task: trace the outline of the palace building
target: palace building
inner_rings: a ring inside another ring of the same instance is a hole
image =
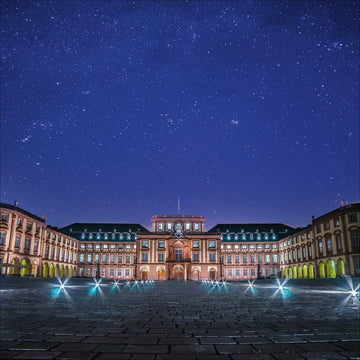
[[[151,231],[137,223],[75,223],[62,228],[55,228],[45,224],[45,220],[15,205],[0,203],[0,263],[2,275],[45,277],[89,277],[100,276],[107,279],[126,280],[140,279],[157,280],[245,280],[278,276],[290,278],[314,278],[335,277],[345,275],[360,276],[360,203],[343,206],[312,220],[312,224],[302,228],[295,228],[279,223],[259,224],[218,224],[206,232],[205,227],[205,218],[200,215],[156,215],[152,217],[152,226]]]

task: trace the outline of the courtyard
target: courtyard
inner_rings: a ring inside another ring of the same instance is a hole
[[[137,360],[196,359],[200,360],[275,359],[360,359],[360,321],[359,314],[360,304],[358,292],[359,278],[292,280],[285,283],[276,279],[235,282],[160,281],[114,282],[107,280],[79,279],[75,278],[62,282],[56,279],[3,277],[1,281],[0,303],[1,307],[1,359],[116,359]]]

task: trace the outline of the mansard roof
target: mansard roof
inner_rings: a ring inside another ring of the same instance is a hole
[[[85,233],[96,233],[101,232],[106,233],[110,233],[117,232],[115,233],[129,232],[146,233],[150,232],[140,224],[132,223],[74,223],[60,229],[63,231],[65,231],[70,234],[87,232]]]
[[[250,224],[217,224],[207,232],[210,233],[226,233],[224,232],[240,233],[244,232],[245,233],[249,232],[250,233],[258,233],[256,232],[265,233],[271,233],[288,235],[293,233],[297,230],[292,227],[284,224],[278,223],[252,223]]]

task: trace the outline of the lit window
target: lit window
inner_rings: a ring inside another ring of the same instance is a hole
[[[194,223],[194,230],[199,230],[199,223]]]
[[[193,261],[199,261],[199,253],[193,253]]]
[[[185,230],[190,230],[191,228],[191,224],[190,223],[186,223],[185,226]]]
[[[158,223],[158,230],[163,230],[163,223]]]
[[[148,248],[148,241],[144,241],[146,240],[142,241],[142,247],[147,248]]]
[[[237,244],[235,244],[234,247],[235,249],[239,249],[239,245]]]
[[[93,255],[89,254],[87,256],[87,262],[91,262],[92,260],[92,256]]]
[[[81,239],[85,239],[85,233],[82,233],[81,235]]]
[[[159,252],[158,255],[158,261],[164,261],[164,253],[163,252]]]
[[[227,263],[229,263],[229,265],[232,261],[231,255],[228,255],[227,258]]]
[[[110,257],[110,263],[114,263],[115,259],[115,255],[111,254]]]
[[[258,244],[257,247],[257,249],[262,249],[262,245],[260,244]]]
[[[246,234],[242,235],[242,239],[245,240],[246,240],[246,235],[244,235]]]
[[[92,247],[92,244],[88,244],[88,249],[92,249],[93,245]]]
[[[270,269],[266,269],[266,275],[269,276],[270,276]]]
[[[171,223],[167,223],[167,230],[171,230],[172,228],[172,224]]]
[[[125,276],[129,276],[130,275],[130,271],[131,270],[127,269],[125,271]]]
[[[211,248],[215,248],[215,241],[209,241],[209,247]]]
[[[242,249],[247,249],[247,245],[242,245]]]
[[[160,248],[164,248],[165,246],[165,242],[163,241],[159,241],[158,244],[159,249]]]
[[[105,263],[106,263],[107,259],[107,255],[105,254],[103,254],[102,257],[102,262]]]
[[[278,255],[277,254],[273,254],[273,263],[277,263],[278,261]]]
[[[215,255],[217,254],[213,253],[209,253],[209,260],[211,261],[215,261]]]
[[[104,235],[104,239],[107,240],[108,240],[108,234],[106,232]]]
[[[95,247],[95,249],[100,249],[100,244],[96,244]]]
[[[99,254],[95,254],[95,260],[94,258],[95,263],[98,263],[100,258],[100,255]]]
[[[80,262],[84,262],[84,254],[80,254],[79,259]],[[54,251],[54,248],[53,249]]]
[[[100,238],[100,233],[97,233],[97,236],[96,236],[99,241]]]
[[[227,249],[231,249],[231,245],[227,245]]]
[[[104,267],[102,270],[102,276],[106,277],[106,270]]]
[[[143,252],[142,255],[142,261],[148,261],[148,253],[147,252]]]
[[[115,233],[112,233],[111,238],[113,240],[115,240]]]
[[[250,245],[249,247],[250,249],[254,249],[256,247],[254,245]]]
[[[199,242],[197,241],[193,241],[193,246],[194,248],[198,248],[199,246]]]
[[[89,276],[91,275],[91,270],[92,269],[88,268],[86,270],[86,275]]]
[[[319,242],[319,253],[322,254],[323,250],[322,242]]]
[[[271,255],[267,254],[265,256],[265,262],[268,263],[270,262],[270,256]]]
[[[115,244],[111,244],[110,247],[111,249],[115,249]]]
[[[276,234],[272,234],[272,239],[275,240],[276,238]]]
[[[103,247],[103,249],[108,249],[108,244],[104,244]]]
[[[126,247],[126,249],[130,249],[130,245],[128,244],[124,247]]]
[[[89,239],[93,239],[93,234],[91,232],[89,235]]]
[[[273,249],[277,249],[277,244],[273,244],[272,247]]]

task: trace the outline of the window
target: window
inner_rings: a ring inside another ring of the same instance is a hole
[[[104,239],[107,240],[108,240],[108,234],[106,232],[104,235]]]
[[[249,247],[250,249],[254,249],[256,247],[254,245],[250,245]]]
[[[83,268],[79,268],[79,275],[82,276],[84,272],[84,269]]]
[[[293,256],[292,258],[295,262],[296,260],[295,250],[292,251],[292,256]]]
[[[93,260],[97,263],[99,263],[100,255],[99,254],[95,254],[95,259]]]
[[[246,277],[248,274],[248,270],[246,269],[243,270],[244,277]]]
[[[234,247],[235,249],[239,249],[239,245],[237,244],[235,244]]]
[[[310,239],[311,237],[310,233],[306,233],[308,234],[306,235],[307,239]]]
[[[120,243],[118,246],[118,249],[122,249],[123,247],[122,243],[121,245]]]
[[[300,261],[301,257],[300,252],[300,248],[298,248],[297,251],[297,260]]]
[[[231,249],[231,245],[227,245],[226,247],[229,251]]]
[[[89,237],[90,240],[93,239],[93,234],[91,233],[90,232]]]
[[[209,253],[209,260],[211,261],[215,261],[215,253]]]
[[[147,248],[148,248],[148,241],[144,241],[146,240],[142,241],[142,247]]]
[[[191,227],[190,223],[186,223],[185,226],[185,230],[190,230],[191,228]]]
[[[266,269],[266,275],[269,276],[270,276],[270,269]]]
[[[273,263],[277,263],[278,261],[278,255],[277,254],[273,254]]]
[[[215,248],[215,241],[209,241],[209,247],[211,248]]]
[[[322,242],[319,242],[318,247],[319,245],[319,253],[322,254],[323,252],[323,246]]]
[[[228,276],[232,276],[232,270],[230,269],[228,269]]]
[[[301,241],[304,241],[305,237],[304,235],[301,235]]]
[[[158,223],[158,230],[163,230],[163,223]]]
[[[87,256],[87,262],[91,262],[92,260],[92,256],[93,255],[89,254]]]
[[[92,244],[88,244],[88,249],[92,249],[93,247],[93,245]]]
[[[112,233],[111,238],[113,240],[115,240],[115,233]]]
[[[111,244],[110,247],[111,249],[115,249],[115,244]]]
[[[122,263],[122,255],[118,255],[118,263]]]
[[[273,244],[272,247],[273,249],[277,249],[277,244]]]
[[[257,249],[261,250],[262,249],[262,245],[260,244],[258,244],[257,247]]]
[[[164,261],[164,253],[163,252],[159,252],[158,255],[158,261]]]
[[[321,231],[321,227],[322,226],[318,225],[316,227],[316,233],[320,233]]]
[[[125,269],[125,276],[129,276],[130,274],[130,273],[129,269]]]
[[[355,247],[359,247],[359,236],[357,232],[351,232],[351,236],[352,246]]]
[[[37,252],[38,250],[38,242],[36,239],[34,242],[34,252]]]
[[[55,249],[56,248],[52,247],[51,252],[51,257],[54,258],[55,253]]]
[[[103,254],[102,257],[102,262],[105,263],[106,263],[107,259],[107,255],[105,254]]]
[[[342,243],[340,234],[336,234],[338,235],[335,235],[337,250],[341,250],[342,248]]]
[[[327,222],[325,223],[324,224],[324,230],[329,230],[330,228],[330,224],[331,223]]]
[[[194,223],[194,230],[199,230],[199,223]]]
[[[255,269],[251,269],[251,276],[255,276]]]
[[[46,245],[45,250],[45,257],[48,257],[49,253],[49,247],[50,246]]]
[[[239,263],[239,255],[235,255],[235,263]]]
[[[291,255],[291,251],[288,251],[288,258],[290,262],[292,259]]]
[[[331,239],[328,239],[326,240],[327,252],[331,252],[332,250],[332,243]]]
[[[243,255],[243,263],[247,263],[247,255]]]
[[[0,232],[0,245],[4,245],[5,243],[5,232]]]
[[[84,262],[84,254],[80,254],[79,259],[80,262]],[[54,248],[53,249],[54,251]]]
[[[284,255],[282,252],[281,255],[281,262],[284,262]],[[285,255],[286,255],[287,254],[285,254]],[[286,262],[286,259],[285,260]]]
[[[130,249],[130,245],[128,243],[125,247],[126,249]]]
[[[164,248],[165,246],[165,242],[163,241],[159,241],[158,244],[159,249],[160,248]]]
[[[351,214],[348,214],[348,222],[351,223],[357,222],[357,214],[355,213]]]
[[[336,227],[340,226],[340,220],[338,219],[334,219],[334,227]]]
[[[302,249],[302,254],[303,260],[306,260],[306,250],[304,246]]]
[[[7,221],[8,219],[8,215],[6,214],[2,214],[1,217],[2,222],[3,221]]]
[[[112,254],[110,256],[110,263],[114,263],[115,261],[115,256],[116,255]]]
[[[265,256],[265,262],[268,263],[270,262],[270,256],[271,255],[267,254]]]
[[[85,249],[85,244],[80,244],[80,249]]]
[[[118,276],[122,276],[122,269],[118,269]]]
[[[360,258],[355,258],[354,261],[355,274],[360,274]]]
[[[227,263],[231,264],[230,263],[232,262],[231,255],[228,255],[227,258]]]
[[[247,249],[247,245],[242,245],[242,249]]]
[[[24,249],[26,250],[30,250],[30,246],[31,240],[30,238],[26,238],[25,241],[25,248]]]
[[[240,275],[240,270],[238,269],[235,270],[236,276],[237,277],[241,276]]]
[[[103,249],[108,249],[108,244],[104,244],[103,247]]]
[[[308,246],[308,257],[311,258],[312,257],[312,253],[311,246]]]
[[[125,263],[126,261],[126,263],[130,263],[130,256],[128,255],[126,255]]]
[[[263,261],[262,256],[263,255],[258,255],[258,262],[262,262]]]
[[[32,228],[32,224],[33,223],[29,222],[27,224],[27,229],[31,230]]]
[[[91,275],[91,270],[92,269],[88,268],[86,270],[86,275],[89,276]]]
[[[253,255],[251,255],[251,263],[254,263],[255,261],[255,256]]]
[[[199,242],[197,241],[193,241],[193,246],[194,248],[198,248],[199,246]]]
[[[96,237],[99,241],[100,237],[100,233],[97,233]]]
[[[172,229],[172,223],[167,223],[167,229],[168,231]]]
[[[18,226],[22,226],[22,219],[19,218],[18,221]]]
[[[177,261],[181,261],[182,259],[182,249],[175,249],[175,260]]]
[[[148,261],[148,253],[147,252],[143,252],[142,255],[142,261]]]
[[[193,261],[199,261],[199,253],[193,253]]]
[[[114,276],[114,269],[110,269],[110,276]]]
[[[285,251],[284,256],[284,260],[287,261],[287,253]]]
[[[106,268],[102,269],[102,276],[106,277],[106,269],[104,269]]]

